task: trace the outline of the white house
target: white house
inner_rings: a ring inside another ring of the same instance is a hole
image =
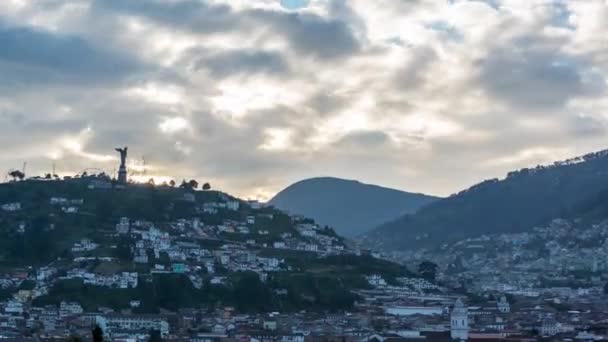
[[[238,211],[240,206],[240,205],[239,201],[227,201],[226,204],[226,208],[233,211]]]
[[[82,307],[79,303],[75,302],[71,302],[61,301],[60,306],[59,313],[61,317],[63,317],[82,314],[84,311]]]
[[[3,211],[12,212],[21,210],[21,204],[19,203],[9,203],[1,206],[1,208]]]
[[[369,284],[374,287],[380,287],[387,286],[387,284],[385,280],[379,275],[369,275],[371,276],[367,276],[366,278]]]

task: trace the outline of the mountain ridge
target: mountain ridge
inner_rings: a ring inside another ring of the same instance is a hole
[[[548,165],[522,169],[508,173],[504,179],[492,179],[484,181],[449,197],[432,203],[411,215],[405,215],[393,221],[378,226],[360,239],[368,246],[385,250],[422,247],[437,247],[444,243],[491,233],[513,233],[527,231],[535,226],[544,224],[553,219],[565,216],[577,216],[577,209],[583,203],[598,196],[603,190],[608,189],[608,149]]]
[[[377,225],[391,220],[403,214],[413,212],[437,199],[436,197],[418,193],[412,193],[387,187],[364,183],[359,181],[332,177],[314,177],[295,182],[278,193],[268,203],[280,209],[313,218],[319,223],[333,227],[341,236],[352,237],[362,234]]]

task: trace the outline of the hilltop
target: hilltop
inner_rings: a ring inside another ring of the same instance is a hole
[[[362,234],[379,225],[405,214],[413,213],[423,206],[433,202],[439,198],[426,195],[406,192],[374,185],[365,184],[357,181],[327,177],[323,178],[314,178],[301,181],[289,186],[277,194],[269,203],[280,209],[310,217],[321,224],[331,226],[342,236],[352,237]]]
[[[369,246],[385,250],[394,250],[425,247],[438,247],[443,244],[486,234],[513,233],[526,232],[537,226],[545,225],[557,218],[571,218],[586,217],[598,219],[606,218],[607,210],[601,199],[607,197],[606,192],[608,188],[608,151],[601,151],[550,165],[524,169],[509,173],[505,179],[493,179],[485,181],[448,198],[434,202],[411,215],[406,215],[394,221],[381,225],[361,239]]]
[[[0,265],[5,275],[1,280],[3,297],[23,289],[24,278],[32,282],[27,291],[34,306],[57,305],[64,301],[76,301],[89,311],[102,307],[146,313],[157,312],[161,309],[176,310],[186,307],[213,307],[220,304],[233,306],[241,312],[295,311],[299,310],[330,311],[351,309],[358,298],[354,290],[369,288],[365,275],[380,275],[389,281],[412,274],[405,268],[349,248],[333,230],[316,224],[314,220],[294,215],[254,202],[244,201],[219,191],[199,191],[186,187],[156,186],[149,184],[117,185],[102,177],[88,176],[80,178],[57,180],[40,179],[0,184]]]

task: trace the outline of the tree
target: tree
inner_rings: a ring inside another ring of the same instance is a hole
[[[109,221],[112,217],[114,213],[115,209],[115,202],[108,198],[101,198],[95,203],[96,205],[95,210],[95,214],[99,220],[101,220],[105,222]]]
[[[150,334],[148,342],[162,342],[162,338],[160,330],[154,329],[152,330],[151,330],[149,334]]]
[[[211,186],[210,183],[207,182],[206,184],[205,182],[202,188],[205,191],[211,190]]]
[[[103,342],[103,331],[99,325],[96,325],[92,331],[93,342]]]
[[[373,319],[371,322],[372,327],[376,332],[380,333],[384,332],[389,329],[390,329],[390,322],[384,319]]]
[[[47,180],[52,178],[52,175],[49,173],[48,172],[45,176],[45,180],[46,178]]]
[[[128,261],[132,260],[133,256],[133,253],[131,247],[133,243],[132,239],[128,238],[122,238],[118,241],[117,246],[115,250],[115,255],[119,260],[124,261]]]
[[[197,189],[199,187],[199,183],[195,180],[193,179],[188,182],[188,187],[189,185],[190,189]]]
[[[18,170],[14,170],[9,172],[9,176],[13,178],[14,181],[18,180],[22,181],[25,177],[25,175],[22,171]]]
[[[438,266],[435,264],[429,261],[424,261],[419,264],[418,268],[418,272],[421,277],[429,281],[434,282],[436,278],[436,275]]]
[[[171,187],[175,187],[176,183],[174,180],[170,180],[169,184]]]
[[[245,272],[240,274],[240,278],[234,286],[234,297],[237,309],[242,312],[252,312],[269,311],[273,308],[272,293],[261,281],[258,274],[251,272]]]
[[[154,178],[150,178],[147,183],[149,186],[153,187],[155,186],[155,182]]]

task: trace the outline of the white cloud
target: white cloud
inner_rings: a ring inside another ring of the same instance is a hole
[[[148,83],[144,85],[132,87],[126,91],[126,95],[139,97],[143,100],[168,105],[176,105],[185,102],[182,90],[178,87],[173,85],[163,85],[152,83]]]
[[[234,80],[228,80],[217,86],[218,94],[210,98],[214,110],[221,115],[224,113],[231,117],[241,118],[248,113],[258,110],[269,109],[280,106],[293,106],[298,104],[301,100],[300,90],[296,87],[287,87],[279,82],[263,79],[253,79],[248,81]]]
[[[170,118],[164,118],[162,122],[159,124],[159,128],[163,133],[170,134],[176,133],[185,130],[189,128],[189,122],[185,118],[181,117],[172,117]]]

